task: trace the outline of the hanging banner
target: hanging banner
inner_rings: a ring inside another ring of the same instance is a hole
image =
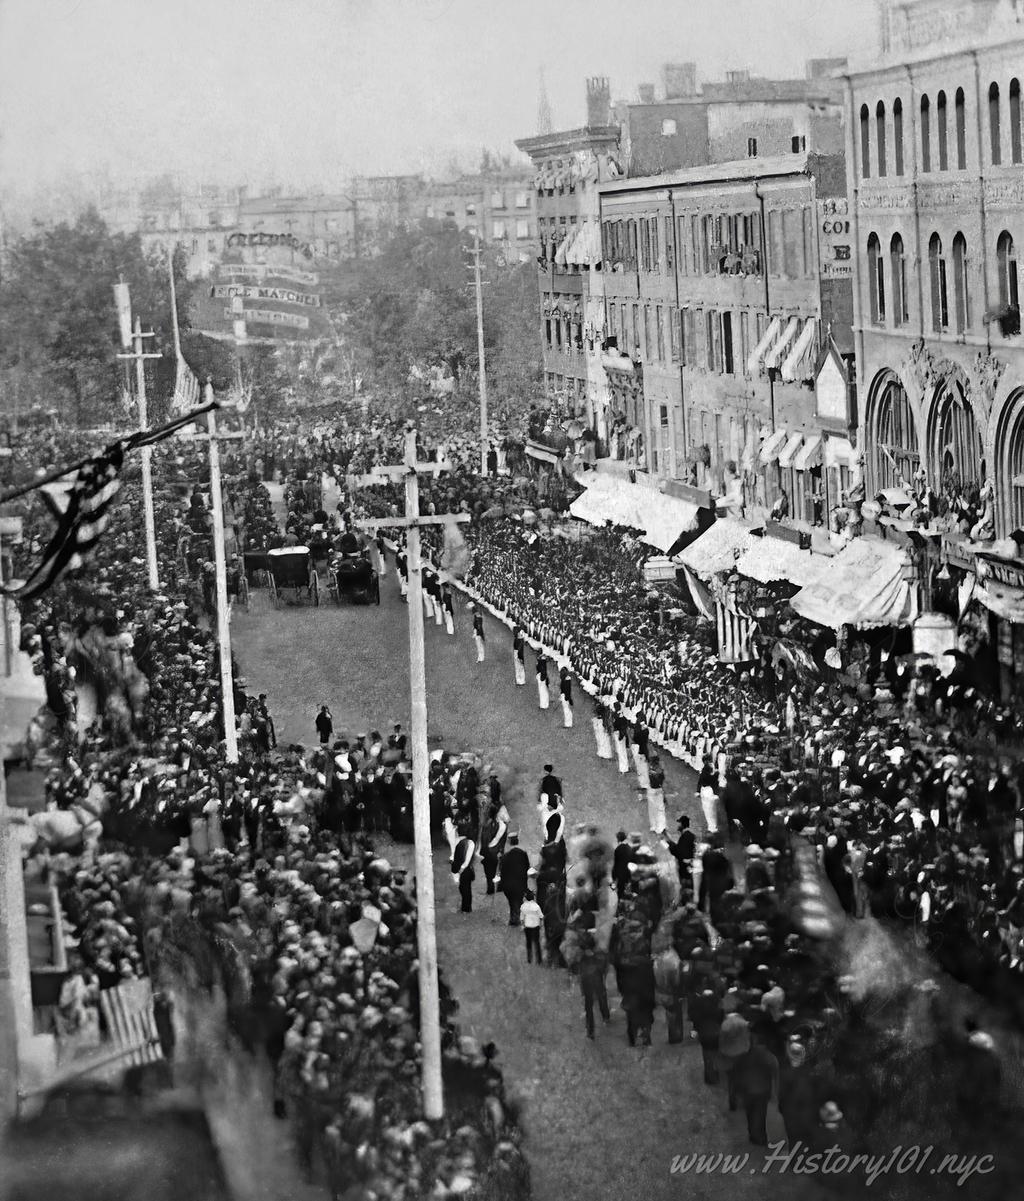
[[[115,305],[117,310],[121,340],[123,349],[130,350],[132,343],[132,321],[130,300],[128,284],[121,282],[114,285]]]

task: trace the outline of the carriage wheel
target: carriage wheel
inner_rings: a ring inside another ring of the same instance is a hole
[[[320,598],[319,575],[314,571],[312,575],[311,586],[311,591],[315,606],[319,608],[321,603]]]
[[[271,573],[268,578],[271,603],[276,610],[279,606],[279,594],[275,579]]]
[[[379,576],[374,582],[374,598],[375,602],[379,607],[380,603],[380,587]]]

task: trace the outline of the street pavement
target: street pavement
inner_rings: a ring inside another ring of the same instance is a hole
[[[521,1101],[536,1201],[626,1201],[640,1195],[658,1201],[684,1197],[696,1199],[778,1198],[796,1201],[824,1196],[824,1191],[806,1176],[762,1171],[763,1155],[747,1143],[743,1114],[728,1115],[724,1091],[704,1086],[697,1042],[668,1046],[663,1011],[655,1018],[654,1045],[646,1056],[628,1046],[611,972],[612,1022],[591,1042],[585,1039],[581,997],[567,972],[527,965],[522,931],[508,927],[505,899],[485,896],[482,872],[478,872],[473,914],[458,914],[458,895],[447,869],[447,845],[434,845],[440,968],[459,1000],[462,1032],[496,1044],[511,1096]],[[617,829],[648,835],[646,803],[639,798],[635,774],[619,775],[614,762],[597,759],[590,721],[591,702],[576,686],[576,727],[564,730],[556,694],[548,711],[539,711],[529,652],[526,687],[515,687],[509,631],[486,615],[487,659],[477,665],[469,615],[458,597],[455,637],[429,622],[425,631],[429,745],[479,752],[500,774],[513,825],[533,858],[542,840],[535,799],[543,765],[549,761],[563,781],[569,830],[578,821],[594,822],[613,838]],[[378,730],[386,736],[394,722],[410,725],[407,614],[390,560],[379,606],[334,606],[326,594],[319,610],[305,603],[272,610],[265,591],[254,591],[249,612],[236,609],[232,619],[233,644],[250,693],[267,691],[280,743],[315,744],[314,718],[321,702],[331,706],[337,734]],[[668,827],[683,812],[701,829],[692,769],[665,756]],[[738,1171],[703,1174],[671,1172],[674,1156],[749,1153],[751,1158]],[[411,848],[377,840],[392,861],[411,866]],[[769,1122],[769,1140],[782,1138],[781,1122],[773,1109]]]

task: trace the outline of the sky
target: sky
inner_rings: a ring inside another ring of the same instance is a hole
[[[806,58],[861,53],[874,37],[876,0],[445,0],[0,0],[0,178],[8,191],[44,188],[61,175],[107,171],[115,178],[143,179],[166,171],[212,182],[276,181],[286,185],[336,185],[355,174],[423,172],[440,177],[453,157],[474,166],[482,147],[514,154],[513,139],[536,133],[540,71],[544,72],[556,130],[585,123],[585,77],[608,75],[614,98],[635,98],[638,84],[659,81],[664,61],[696,61],[701,79],[718,79],[730,68],[779,77],[802,76]]]

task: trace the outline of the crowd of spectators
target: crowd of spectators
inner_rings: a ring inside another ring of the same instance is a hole
[[[1021,858],[1020,715],[980,694],[958,674],[920,673],[884,653],[876,672],[858,681],[802,675],[767,661],[740,668],[719,663],[710,636],[689,622],[665,616],[637,566],[644,553],[622,530],[603,530],[578,540],[532,535],[513,521],[470,527],[474,558],[467,582],[476,594],[545,647],[564,657],[600,702],[604,721],[617,702],[628,719],[649,726],[651,740],[699,769],[709,761],[727,809],[748,814],[747,833],[756,843],[774,813],[798,810],[812,830],[828,874],[848,910],[860,894],[873,911],[910,920],[955,974],[1017,1006],[1024,961],[1021,942],[1024,865]]]
[[[71,816],[60,841],[43,836],[31,850],[34,863],[57,879],[75,956],[66,999],[143,975],[161,939],[182,920],[219,931],[244,950],[255,986],[250,1007],[262,1007],[279,1085],[279,1115],[293,1122],[306,1166],[323,1174],[337,1194],[365,1197],[456,1196],[478,1186],[487,1197],[529,1195],[514,1113],[506,1107],[494,1050],[459,1035],[446,999],[443,1038],[449,1109],[441,1126],[421,1120],[414,905],[401,874],[376,855],[362,831],[409,822],[409,762],[400,747],[388,758],[369,738],[344,738],[312,752],[298,746],[276,748],[267,696],[250,697],[234,665],[241,761],[226,762],[209,566],[213,559],[205,455],[187,443],[175,443],[154,457],[155,502],[162,594],[148,592],[136,468],[129,465],[108,531],[87,568],[22,606],[22,645],[47,683],[52,728],[34,751],[52,813]],[[267,489],[242,455],[227,454],[223,466],[229,530],[239,550],[276,535]],[[7,484],[29,478],[38,466],[80,456],[73,440],[48,433],[23,437],[7,467]],[[7,564],[12,576],[23,576],[47,538],[45,509],[31,500],[20,505],[26,532]],[[88,682],[95,689],[96,717],[80,713],[76,688]],[[447,803],[443,779],[455,771],[444,761],[434,768],[435,789]],[[102,837],[93,852],[85,832],[101,820]]]

